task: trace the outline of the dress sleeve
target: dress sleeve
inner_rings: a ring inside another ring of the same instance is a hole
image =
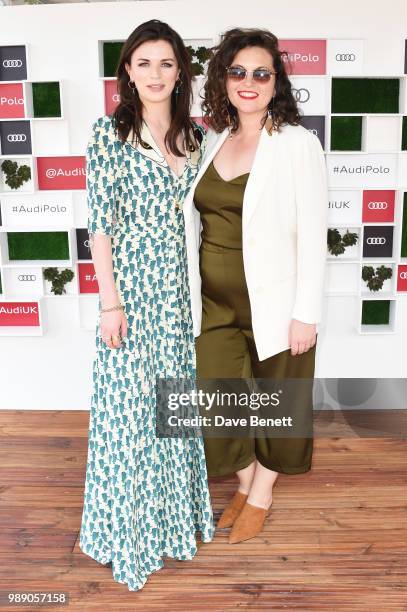
[[[88,234],[97,234],[112,235],[115,221],[116,203],[114,167],[114,145],[109,131],[101,119],[98,119],[92,126],[91,132],[86,151],[86,179],[88,222]]]

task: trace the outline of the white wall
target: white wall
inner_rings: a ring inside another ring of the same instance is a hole
[[[282,38],[365,38],[365,71],[367,75],[398,75],[403,73],[404,40],[407,36],[407,5],[405,0],[391,0],[385,3],[378,0],[343,0],[339,3],[328,3],[324,0],[292,1],[283,3],[265,1],[223,2],[208,0],[204,2],[124,2],[4,7],[0,9],[0,44],[28,44],[29,80],[62,80],[63,112],[70,122],[65,124],[70,150],[62,150],[55,141],[54,154],[83,154],[90,124],[98,116],[104,113],[102,87],[98,77],[98,40],[125,39],[138,24],[148,19],[159,18],[169,23],[185,38],[212,38],[231,26],[266,27]],[[95,333],[79,329],[77,312],[66,299],[63,305],[55,299],[46,299],[48,330],[44,337],[0,337],[0,409],[88,409],[91,390],[91,373]],[[356,331],[358,297],[325,297],[325,326],[319,336],[316,377],[406,377],[407,295],[398,299],[398,330],[396,334],[362,336]]]

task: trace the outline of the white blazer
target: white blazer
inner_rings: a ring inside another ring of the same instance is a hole
[[[287,125],[269,135],[263,127],[244,195],[242,218],[242,244],[244,269],[251,307],[253,333],[259,359],[263,360],[289,348],[288,338],[289,326],[292,318],[308,323],[319,323],[321,319],[324,278],[327,250],[328,185],[324,153],[318,137],[302,126]],[[199,265],[199,251],[202,227],[200,215],[194,204],[194,193],[197,184],[229,133],[226,128],[220,135],[209,129],[206,149],[200,169],[183,205],[194,333],[197,337],[201,332],[202,307]]]

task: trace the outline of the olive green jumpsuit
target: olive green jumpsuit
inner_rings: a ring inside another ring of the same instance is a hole
[[[217,173],[212,161],[196,187],[194,200],[202,221],[202,240],[200,250],[200,270],[202,282],[202,322],[201,333],[196,339],[197,379],[276,378],[314,378],[314,373],[316,345],[304,353],[292,356],[290,348],[262,361],[258,358],[252,330],[250,303],[244,272],[242,248],[242,209],[244,192],[249,175],[248,173],[226,181]],[[204,441],[208,476],[220,476],[230,474],[246,467],[256,459],[267,468],[281,473],[294,474],[306,472],[312,467],[313,437],[295,438],[274,437],[270,438],[216,438],[206,436]],[[298,406],[312,422],[312,402],[299,398],[305,404]]]

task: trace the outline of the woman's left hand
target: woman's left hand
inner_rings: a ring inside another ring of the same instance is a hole
[[[294,355],[301,354],[307,351],[315,345],[316,341],[316,324],[310,324],[299,321],[295,319],[292,319],[290,324],[289,333],[289,342],[291,349],[291,354]]]

